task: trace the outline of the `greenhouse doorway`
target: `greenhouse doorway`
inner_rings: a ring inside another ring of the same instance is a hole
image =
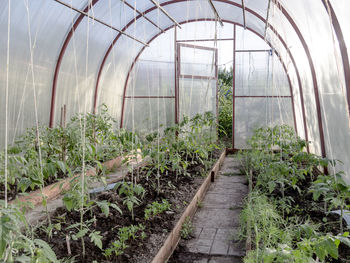
[[[175,65],[176,75],[176,101],[177,105],[176,112],[176,120],[181,122],[181,116],[185,116],[192,117],[198,113],[202,114],[209,111],[218,117],[218,49],[213,47],[202,46],[178,42],[176,48],[176,61]]]

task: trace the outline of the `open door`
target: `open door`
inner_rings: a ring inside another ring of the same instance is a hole
[[[192,117],[198,113],[201,114],[210,110],[214,115],[218,116],[218,53],[216,48],[193,45],[191,44],[177,43],[176,62],[176,73],[177,111],[177,120],[181,121],[182,117],[185,115],[189,117]]]

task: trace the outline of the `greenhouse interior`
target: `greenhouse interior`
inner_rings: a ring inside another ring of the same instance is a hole
[[[20,0],[0,0],[0,7],[0,150],[0,262],[97,262],[208,263],[220,262],[269,263],[350,262],[350,155],[350,2],[345,0]]]

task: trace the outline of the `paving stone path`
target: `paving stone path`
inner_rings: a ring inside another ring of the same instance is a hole
[[[245,255],[244,244],[238,241],[239,221],[239,215],[242,208],[242,201],[248,192],[247,181],[246,176],[242,175],[239,169],[239,162],[235,156],[227,156],[214,183],[212,183],[202,203],[202,207],[197,212],[193,220],[194,232],[195,238],[190,240],[186,244],[187,248],[190,253],[203,255],[201,259],[193,262],[198,263],[211,263],[242,262],[241,258]]]

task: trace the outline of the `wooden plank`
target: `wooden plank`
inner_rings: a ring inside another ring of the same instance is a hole
[[[42,204],[44,195],[47,201],[53,200],[59,196],[64,190],[69,190],[72,179],[82,176],[78,174],[72,177],[66,178],[59,181],[55,183],[49,185],[43,188],[42,193],[40,189],[28,193],[24,195],[19,196],[15,199],[9,202],[9,204],[16,203],[28,203],[28,202],[32,203],[34,207]],[[102,164],[108,171],[112,171],[121,166],[127,157],[119,156]],[[89,169],[86,173],[87,176],[97,176],[95,167],[94,169]],[[140,153],[139,149],[137,152]],[[138,156],[138,160],[139,158],[141,156]],[[128,173],[126,172],[125,176]]]

